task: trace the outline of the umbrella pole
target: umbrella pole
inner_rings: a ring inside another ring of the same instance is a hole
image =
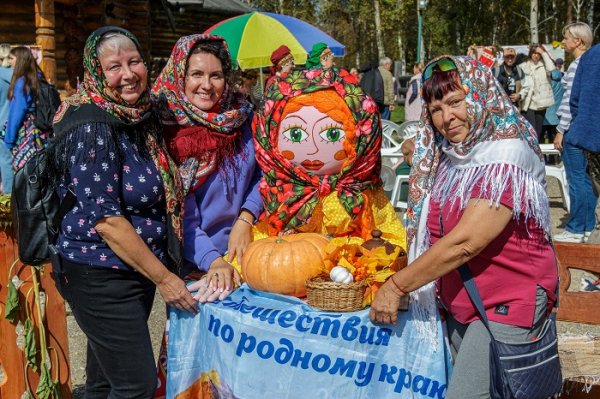
[[[261,90],[264,94],[264,79],[263,72],[262,68],[259,69],[260,73],[261,89]]]

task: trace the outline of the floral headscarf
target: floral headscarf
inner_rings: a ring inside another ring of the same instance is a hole
[[[247,121],[253,107],[241,93],[231,93],[232,88],[227,85],[224,92],[215,107],[207,112],[200,109],[191,103],[185,93],[185,82],[188,57],[193,47],[200,42],[225,48],[229,57],[227,44],[221,36],[196,34],[183,37],[178,40],[167,63],[152,89],[152,101],[158,111],[162,124],[167,127],[177,127],[181,129],[174,138],[167,137],[170,152],[177,162],[182,180],[185,194],[199,187],[218,168],[222,161],[230,159],[241,136],[240,126]]]
[[[185,81],[188,57],[191,50],[198,42],[215,42],[224,47],[229,53],[226,41],[220,36],[204,34],[197,34],[183,37],[178,40],[167,63],[158,78],[152,89],[152,100],[158,110],[162,123],[166,125],[195,126],[201,125],[221,133],[229,133],[243,124],[246,120],[253,107],[242,95],[237,93],[233,95],[232,104],[227,104],[230,98],[229,91],[233,88],[227,87],[216,107],[208,112],[203,111],[191,103],[185,94]]]
[[[266,91],[264,99],[253,121],[253,130],[257,160],[265,174],[259,188],[265,207],[265,213],[271,233],[288,233],[308,223],[313,210],[319,202],[319,198],[337,190],[339,200],[348,214],[355,218],[365,206],[365,197],[361,194],[365,190],[378,188],[381,183],[379,179],[381,164],[380,148],[382,135],[378,109],[374,101],[364,93],[352,75],[343,69],[332,68],[324,70],[295,71],[280,78]],[[324,89],[333,89],[342,97],[356,121],[355,132],[347,132],[347,142],[354,142],[348,162],[344,164],[340,173],[335,175],[316,175],[302,168],[293,166],[277,149],[278,128],[285,106],[290,98]]]
[[[537,134],[524,117],[517,111],[488,68],[478,62],[467,57],[441,56],[429,63],[435,63],[444,58],[450,59],[456,66],[465,91],[470,132],[463,143],[451,143],[440,134],[434,126],[426,103],[422,98],[422,112],[418,127],[413,160],[413,171],[410,176],[407,233],[411,260],[421,254],[430,245],[425,226],[429,200],[432,195],[442,202],[458,200],[463,210],[477,181],[483,181],[480,194],[490,194],[490,207],[494,202],[497,206],[510,178],[514,205],[513,214],[516,219],[522,214],[527,218],[532,217],[546,232],[551,233],[547,195],[545,189],[545,172],[542,154],[537,142]],[[433,184],[437,173],[445,183],[438,189],[434,190]],[[423,74],[423,83],[427,74]]]
[[[119,33],[124,35],[133,41],[140,55],[143,60],[143,52],[136,38],[128,31],[124,29],[112,26],[107,26],[94,31],[88,38],[84,49],[83,60],[85,72],[84,73],[84,79],[79,92],[69,98],[69,103],[76,106],[82,104],[93,103],[105,111],[124,122],[138,122],[150,108],[149,94],[149,90],[144,91],[135,104],[131,105],[121,98],[118,92],[112,88],[105,77],[101,67],[97,52],[97,45],[105,34],[110,33]],[[59,109],[57,116],[63,116],[66,109]],[[65,107],[69,105],[68,103],[63,103]],[[145,59],[143,64],[146,66]]]

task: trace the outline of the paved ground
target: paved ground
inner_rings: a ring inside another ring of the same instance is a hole
[[[69,335],[69,347],[71,360],[72,382],[74,389],[74,399],[83,399],[83,391],[82,386],[85,381],[85,368],[86,340],[85,336],[78,327],[72,315],[67,316],[68,323]],[[562,232],[567,221],[567,213],[562,207],[562,200],[558,184],[555,179],[550,178],[548,184],[548,188],[551,204],[551,214],[554,232],[556,234]],[[165,307],[161,297],[157,294],[155,301],[155,305],[149,323],[152,336],[154,342],[155,356],[159,348],[165,321]],[[600,334],[600,326],[594,326],[574,323],[558,322],[559,332],[566,332],[577,333],[592,332]],[[580,277],[574,275],[573,282],[573,288],[578,290]]]

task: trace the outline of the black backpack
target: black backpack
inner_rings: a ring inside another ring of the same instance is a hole
[[[41,131],[46,132],[53,130],[53,122],[54,116],[58,109],[61,103],[60,96],[56,87],[41,79],[41,84],[35,99],[36,108],[35,111],[35,117],[33,121],[34,125]]]
[[[49,244],[54,244],[63,218],[76,202],[76,197],[72,186],[69,186],[69,190],[62,203],[54,187],[50,187],[42,176],[46,166],[46,150],[42,150],[22,167],[15,172],[11,198],[11,208],[13,223],[17,238],[19,258],[21,262],[31,265],[37,265],[48,262],[50,258]]]

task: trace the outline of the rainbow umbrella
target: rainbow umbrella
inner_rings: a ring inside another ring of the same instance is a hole
[[[270,58],[273,51],[283,44],[289,47],[295,59],[295,64],[306,64],[307,55],[315,43],[322,42],[327,44],[335,56],[345,56],[345,50],[344,46],[317,28],[299,19],[284,15],[262,12],[252,12],[220,22],[204,32],[224,37],[228,44],[232,59],[238,63],[242,69],[265,67],[272,65]]]

